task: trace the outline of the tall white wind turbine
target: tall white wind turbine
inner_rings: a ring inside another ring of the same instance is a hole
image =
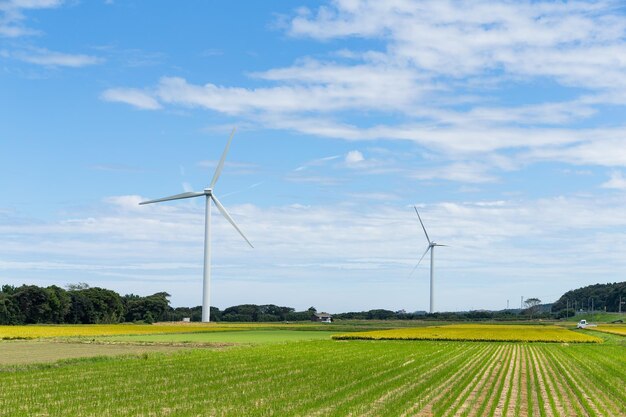
[[[210,322],[210,286],[211,264],[211,246],[210,235],[211,213],[211,199],[220,212],[232,225],[252,248],[253,246],[217,198],[213,192],[214,187],[219,178],[224,165],[225,159],[236,129],[233,129],[217,167],[209,187],[199,192],[187,192],[167,197],[146,201],[139,203],[141,205],[174,200],[205,196],[206,201],[205,208],[205,225],[204,248],[203,294],[202,309],[202,322]]]
[[[414,272],[428,252],[430,251],[430,305],[429,312],[431,315],[434,311],[434,248],[437,246],[448,246],[446,245],[438,244],[430,240],[421,218],[418,211],[414,205],[415,210],[428,242],[428,246],[416,265],[413,270]]]

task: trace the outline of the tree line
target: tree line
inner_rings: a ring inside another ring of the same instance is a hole
[[[567,313],[571,316],[575,311],[597,311],[618,312],[620,300],[624,303],[621,307],[622,312],[626,312],[626,281],[606,284],[596,284],[568,291],[555,302],[553,306],[553,311],[558,312]]]
[[[130,322],[181,321],[184,317],[193,321],[201,321],[201,306],[191,307],[170,307],[168,292],[160,292],[146,296],[131,294],[122,296],[114,291],[85,284],[73,284],[63,288],[54,285],[45,288],[32,285],[13,286],[7,285],[0,286],[0,325],[48,323],[53,324],[97,324]],[[539,299],[531,298],[526,300],[526,309],[520,310],[449,312],[436,313],[396,311],[382,309],[334,314],[333,319],[356,320],[441,320],[446,321],[505,320],[572,317],[574,308],[590,311],[592,302],[595,311],[618,311],[620,296],[624,304],[621,311],[626,311],[626,282],[608,284],[597,284],[566,292],[554,305],[541,305]],[[317,311],[313,306],[304,311],[297,311],[293,308],[269,304],[265,305],[243,304],[222,309],[211,307],[211,321],[251,322],[309,321]]]
[[[97,287],[91,287],[86,284],[68,285],[65,289],[57,286],[41,287],[33,285],[12,286],[3,284],[0,288],[0,325],[35,324],[106,324],[126,322],[137,322],[152,323],[156,321],[180,321],[187,317],[192,321],[201,321],[201,306],[171,308],[169,301],[170,294],[161,292],[146,296],[131,294],[121,296],[115,291]],[[271,305],[260,305],[246,304],[227,308],[222,311],[215,307],[211,307],[211,320],[216,321],[248,322],[303,321],[309,320],[316,311],[313,307],[305,311],[297,312],[294,308]]]

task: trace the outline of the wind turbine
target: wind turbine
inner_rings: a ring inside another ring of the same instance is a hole
[[[431,315],[434,311],[434,248],[437,246],[449,246],[447,245],[438,244],[430,240],[424,225],[418,211],[416,207],[414,206],[416,212],[421,225],[423,229],[428,242],[428,246],[416,265],[413,270],[414,272],[428,252],[430,251],[430,307],[429,312]]]
[[[205,225],[204,248],[203,292],[202,311],[202,322],[210,322],[210,286],[211,264],[211,248],[210,235],[211,213],[211,199],[220,212],[232,225],[252,248],[253,246],[217,198],[213,192],[214,187],[219,178],[223,168],[226,156],[235,132],[235,127],[228,140],[209,187],[199,192],[187,192],[167,197],[140,202],[140,205],[204,196],[206,200],[205,207]]]

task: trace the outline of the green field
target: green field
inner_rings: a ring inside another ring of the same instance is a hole
[[[127,336],[77,339],[71,343],[42,340],[0,342],[0,353],[11,346],[25,358],[52,360],[64,349],[95,349],[92,353],[100,355],[122,355],[0,367],[0,416],[374,416],[585,416],[625,416],[626,411],[626,347],[623,336],[589,332],[602,338],[604,343],[585,344],[380,340],[329,340],[333,331],[264,330],[256,329],[209,333]],[[123,349],[168,348],[172,351],[105,352],[110,346]],[[198,347],[207,343],[242,343],[219,349]],[[326,340],[303,340],[314,337]]]

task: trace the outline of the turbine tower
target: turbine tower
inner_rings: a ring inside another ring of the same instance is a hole
[[[430,307],[429,312],[431,315],[434,311],[434,248],[437,246],[449,246],[436,243],[430,240],[424,225],[418,211],[414,205],[415,210],[428,242],[428,246],[422,256],[419,260],[413,271],[415,271],[425,256],[430,250]]]
[[[187,192],[167,197],[145,201],[138,203],[141,205],[181,199],[205,196],[205,223],[204,246],[203,294],[202,309],[202,322],[210,322],[210,288],[211,266],[211,246],[210,235],[211,213],[211,199],[220,212],[232,225],[252,248],[253,246],[217,198],[213,192],[214,187],[219,178],[224,165],[225,159],[235,132],[235,127],[228,140],[209,187],[199,192]]]

